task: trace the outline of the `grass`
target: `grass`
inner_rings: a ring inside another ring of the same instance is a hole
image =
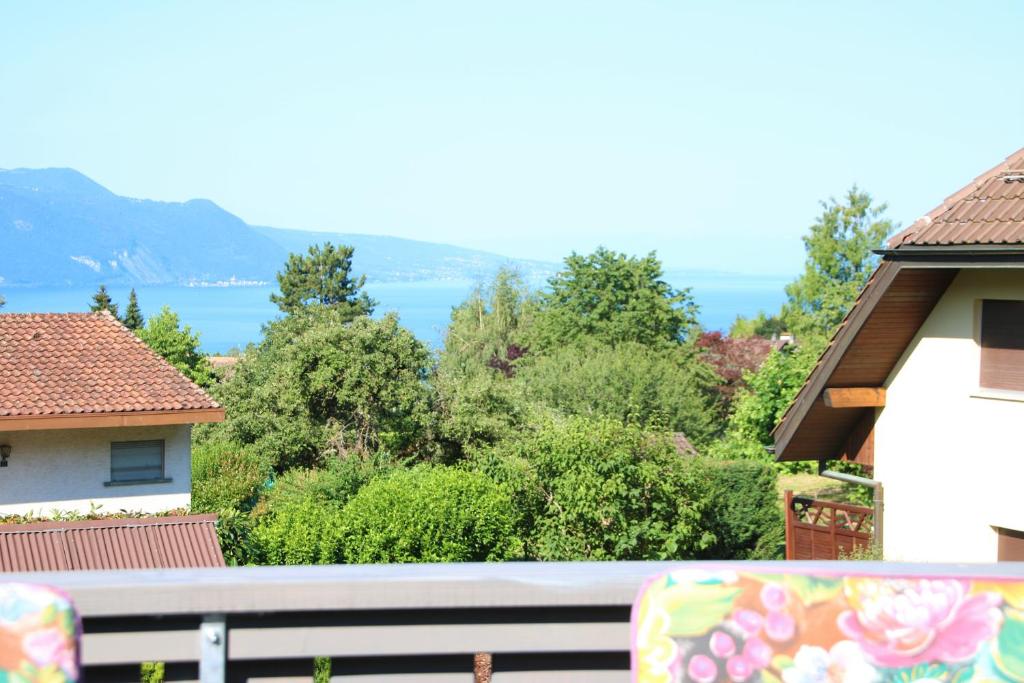
[[[851,498],[851,494],[855,489],[856,485],[841,482],[809,473],[781,474],[778,481],[778,494],[781,501],[786,490],[792,490],[795,494],[832,502],[848,502]]]

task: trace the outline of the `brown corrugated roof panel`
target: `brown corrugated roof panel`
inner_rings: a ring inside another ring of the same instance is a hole
[[[70,522],[46,522],[0,525],[0,572],[39,571],[146,569],[209,567],[225,566],[216,531],[216,515],[91,520]]]

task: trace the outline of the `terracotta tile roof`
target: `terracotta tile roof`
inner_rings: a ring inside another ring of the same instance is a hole
[[[894,249],[910,246],[1024,245],[1024,147],[948,198],[938,207],[892,238],[888,245]]]
[[[110,314],[102,313],[37,314],[0,314],[0,417],[55,416],[91,414],[214,409],[220,407],[208,395],[147,346]]]
[[[0,572],[213,567],[225,566],[215,529],[216,515],[194,515],[192,516],[94,520],[70,522],[48,522],[0,525]]]

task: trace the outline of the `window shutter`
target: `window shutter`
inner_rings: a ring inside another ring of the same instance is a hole
[[[111,481],[115,482],[157,480],[164,478],[164,442],[160,440],[152,441],[120,442],[111,444]]]
[[[1024,391],[1024,301],[984,300],[982,307],[981,336],[981,362],[980,385],[987,388]]]

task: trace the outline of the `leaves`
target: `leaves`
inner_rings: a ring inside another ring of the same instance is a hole
[[[714,627],[719,625],[732,610],[735,599],[742,591],[741,587],[718,583],[701,583],[685,581],[665,588],[659,596],[659,603],[668,613],[671,618],[667,634],[674,637],[695,637],[704,635]]]
[[[278,273],[277,278],[281,294],[272,294],[271,299],[284,313],[293,314],[313,306],[329,307],[343,312],[349,320],[372,313],[375,303],[361,290],[365,283],[365,275],[354,279],[350,275],[354,249],[347,246],[336,247],[329,242],[309,247],[307,255],[290,254],[284,270]]]

